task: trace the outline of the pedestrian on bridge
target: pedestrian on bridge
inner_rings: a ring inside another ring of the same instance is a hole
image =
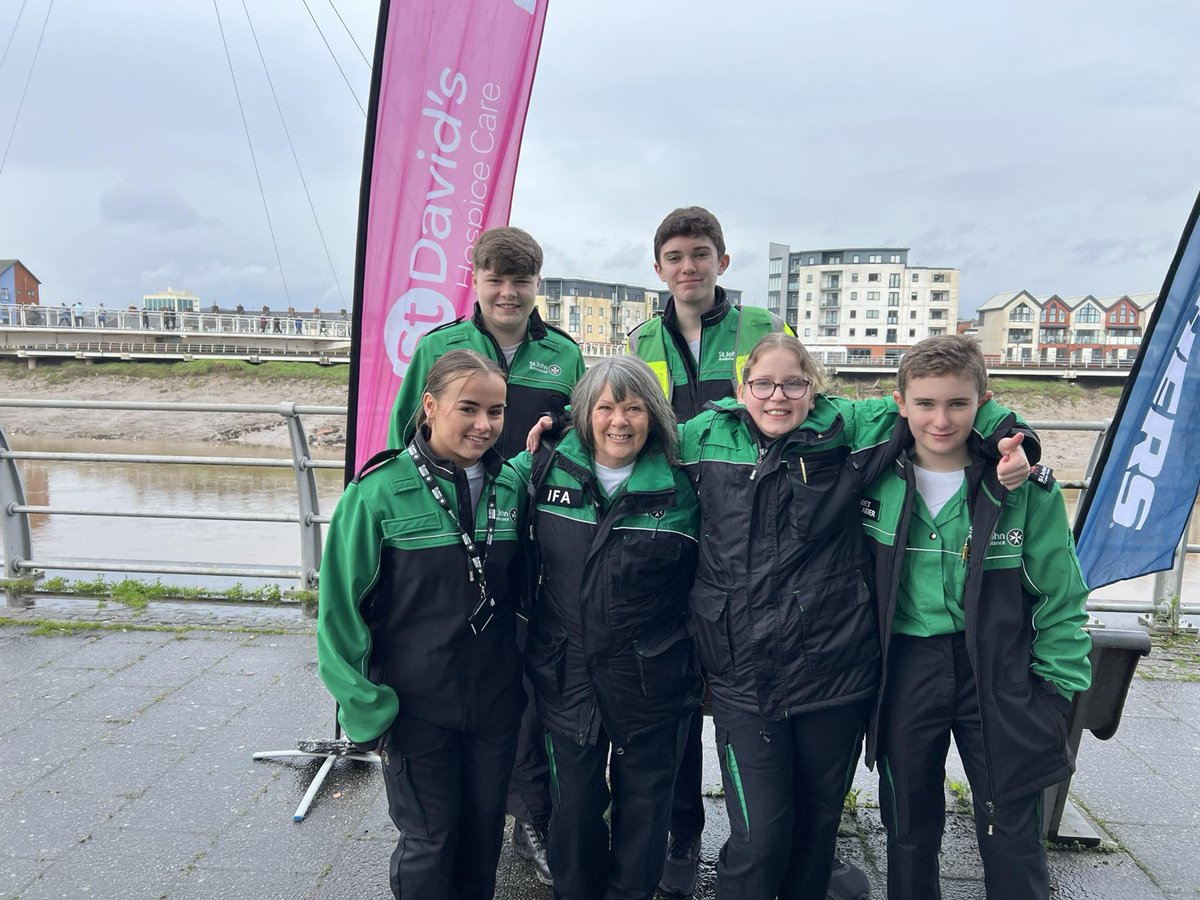
[[[71,312],[67,305],[63,301],[60,305],[58,312],[58,327],[71,327]]]

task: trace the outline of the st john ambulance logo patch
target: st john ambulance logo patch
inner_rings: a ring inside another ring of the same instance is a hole
[[[1012,529],[1007,533],[1006,537],[1009,544],[1013,546],[1021,546],[1023,543],[1023,531],[1019,529]]]

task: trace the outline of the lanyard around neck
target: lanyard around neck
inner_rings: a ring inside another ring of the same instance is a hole
[[[485,570],[487,557],[494,540],[497,518],[496,495],[496,483],[493,479],[489,486],[487,501],[487,521],[484,548],[481,554],[472,534],[464,527],[417,450],[414,442],[408,445],[407,450],[429,492],[458,528],[459,534],[469,562],[468,579],[479,584],[480,600],[468,618],[468,623],[475,634],[481,633],[491,620],[495,606],[495,600],[487,589]]]

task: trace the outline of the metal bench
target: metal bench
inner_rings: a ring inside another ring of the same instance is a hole
[[[1109,740],[1118,730],[1130,684],[1139,661],[1151,652],[1150,636],[1144,631],[1089,628],[1093,643],[1090,655],[1092,678],[1090,690],[1075,695],[1067,725],[1067,739],[1072,755],[1077,756],[1084,729],[1090,730],[1099,740]],[[1046,839],[1055,843],[1078,843],[1087,846],[1099,846],[1101,837],[1068,799],[1070,778],[1045,790],[1043,809],[1043,829]]]

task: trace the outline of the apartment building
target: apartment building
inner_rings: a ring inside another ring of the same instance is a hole
[[[658,292],[637,286],[583,279],[542,278],[541,292],[536,298],[536,307],[544,320],[564,330],[579,343],[624,343],[629,331],[649,317],[658,298]]]
[[[911,346],[926,337],[955,332],[958,318],[959,269],[948,267],[909,266],[909,248],[851,248],[793,251],[786,245],[770,243],[766,308],[788,321],[800,339],[826,361],[872,358],[897,359]]]
[[[1056,294],[1038,297],[1026,290],[997,293],[980,306],[977,334],[983,353],[1000,361],[1082,365],[1093,363],[1118,364],[1132,361],[1138,353],[1143,333],[1158,296],[1156,292],[1100,297],[1089,295],[1062,297]]]

